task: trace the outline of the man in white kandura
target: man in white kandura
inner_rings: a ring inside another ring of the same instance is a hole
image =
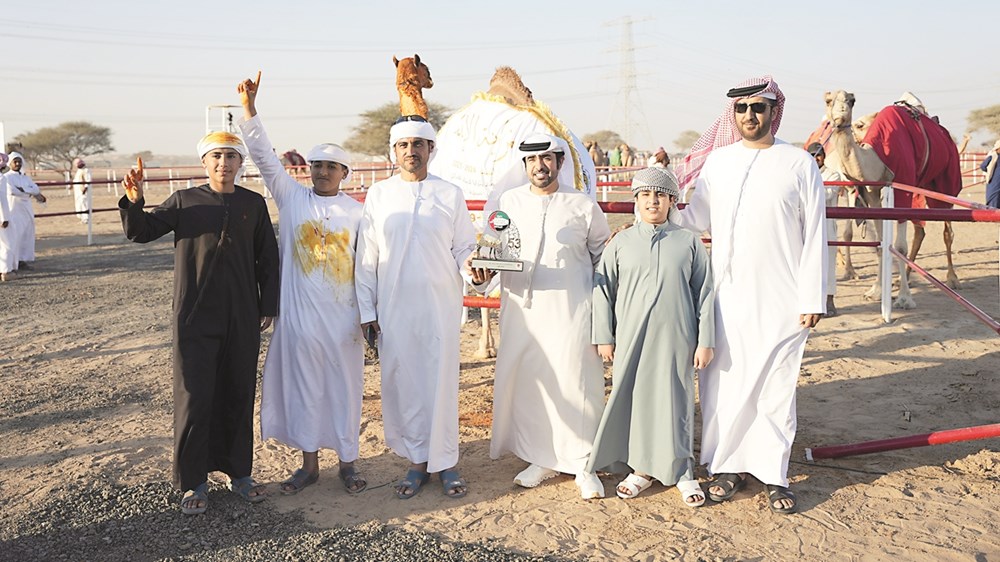
[[[769,508],[778,513],[793,513],[797,500],[788,488],[787,467],[796,428],[796,384],[809,329],[816,325],[825,309],[826,245],[824,185],[817,164],[806,151],[775,138],[784,103],[784,95],[769,76],[749,80],[729,91],[725,112],[715,126],[719,135],[738,130],[740,141],[715,148],[705,160],[688,206],[679,212],[679,224],[697,232],[711,231],[712,247],[711,256],[716,287],[716,345],[714,361],[701,372],[699,381],[703,416],[701,460],[716,477],[708,486],[708,496],[715,501],[728,500],[745,486],[749,474],[767,486]]]
[[[492,459],[509,452],[532,464],[515,477],[514,484],[531,488],[561,472],[574,474],[583,499],[604,498],[604,486],[596,474],[585,470],[604,407],[604,365],[592,340],[592,299],[594,272],[610,234],[608,223],[599,206],[590,197],[558,181],[559,171],[567,157],[560,138],[537,132],[521,141],[518,152],[530,183],[507,191],[499,198],[498,209],[506,213],[519,231],[524,272],[501,272],[500,339],[496,367],[491,448]],[[493,273],[479,269],[470,271],[474,282],[482,286]]]
[[[92,177],[90,170],[87,168],[84,160],[77,158],[74,162],[75,172],[74,172],[72,189],[74,197],[74,204],[78,219],[84,224],[89,224],[89,219],[92,193],[90,192]]]
[[[9,157],[10,169],[4,175],[7,183],[10,218],[10,230],[8,238],[15,263],[15,269],[29,270],[33,268],[28,263],[35,261],[35,215],[32,203],[32,199],[44,204],[46,197],[42,195],[39,187],[31,178],[22,171],[24,164],[24,156],[17,152],[10,152]]]
[[[835,303],[836,287],[836,268],[837,246],[827,246],[826,309],[825,317],[831,317],[837,314]],[[824,182],[833,182],[844,181],[842,176],[838,170],[825,166],[825,150],[822,144],[815,142],[806,147],[807,152],[814,157]],[[825,207],[836,207],[843,186],[828,186],[824,184],[826,198]],[[837,240],[837,228],[835,219],[826,219],[826,232],[828,241]]]
[[[296,182],[287,172],[274,151],[257,112],[255,103],[261,75],[254,81],[247,79],[238,85],[245,121],[240,126],[248,150],[279,210],[279,245],[281,260],[280,314],[277,319],[263,370],[261,410],[262,439],[273,438],[302,451],[302,466],[280,485],[281,494],[295,494],[319,479],[318,449],[334,449],[339,459],[339,475],[348,493],[360,493],[368,484],[353,466],[358,457],[363,383],[364,353],[354,281],[355,250],[363,205],[339,190],[342,182],[350,177],[350,161],[347,153],[337,144],[319,144],[310,151],[307,159],[313,185],[311,189]]]
[[[15,274],[13,272],[16,268],[16,257],[13,253],[11,243],[13,232],[10,227],[10,211],[8,199],[8,188],[5,176],[0,173],[0,281],[5,282],[13,279]],[[5,153],[0,152],[0,169],[6,166],[8,160]]]
[[[459,344],[463,290],[462,267],[477,241],[461,189],[427,172],[427,165],[434,152],[435,128],[420,116],[403,116],[390,128],[390,158],[400,166],[400,174],[374,184],[366,195],[357,251],[356,283],[363,330],[377,334],[382,380],[383,421],[386,442],[396,453],[410,460],[411,466],[403,480],[395,486],[397,498],[411,499],[429,479],[429,473],[439,472],[445,494],[455,499],[466,495],[468,487],[455,468],[459,458],[458,411]]]

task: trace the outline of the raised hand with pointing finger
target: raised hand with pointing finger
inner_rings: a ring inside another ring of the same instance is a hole
[[[123,179],[122,184],[126,195],[129,201],[134,204],[143,198],[143,187],[144,171],[142,158],[138,156],[137,161],[137,167],[134,169],[130,169]]]
[[[242,105],[244,109],[244,116],[247,120],[251,119],[257,115],[255,104],[256,96],[259,88],[261,76],[261,71],[259,71],[255,80],[245,79],[237,85],[237,90],[240,95]]]

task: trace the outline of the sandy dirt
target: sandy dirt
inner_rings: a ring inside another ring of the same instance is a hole
[[[797,396],[799,428],[789,474],[800,501],[800,513],[785,517],[769,512],[761,484],[753,482],[732,501],[691,510],[682,504],[677,491],[657,484],[634,501],[613,497],[618,475],[602,475],[609,499],[582,501],[570,476],[557,477],[530,491],[513,486],[512,478],[526,464],[511,456],[491,461],[488,448],[494,361],[473,358],[479,327],[476,313],[462,331],[460,470],[470,483],[470,495],[458,501],[445,498],[436,479],[411,501],[395,500],[390,485],[405,472],[406,462],[383,445],[377,366],[367,366],[359,466],[370,482],[364,494],[348,495],[337,478],[335,453],[322,451],[320,482],[297,496],[279,496],[276,485],[299,463],[299,453],[273,441],[255,444],[255,477],[270,484],[271,498],[253,511],[297,515],[288,521],[306,522],[308,528],[269,529],[268,539],[321,530],[370,525],[433,535],[445,544],[490,544],[502,551],[577,560],[821,560],[998,560],[1000,553],[1000,441],[996,438],[806,463],[805,448],[997,423],[1000,410],[1000,338],[920,277],[912,281],[917,309],[897,312],[891,324],[881,322],[878,305],[861,297],[874,280],[874,254],[861,250],[855,256],[863,279],[841,282],[837,299],[840,316],[822,321],[809,340]],[[93,509],[115,501],[113,491],[154,486],[156,499],[134,508],[162,513],[160,519],[183,519],[175,507],[180,494],[168,490],[171,450],[170,304],[172,277],[172,241],[138,245],[124,240],[117,213],[95,214],[95,244],[87,246],[85,228],[74,217],[38,218],[38,259],[33,270],[0,287],[0,459],[0,560],[28,545],[54,540],[86,522],[70,517],[48,522],[54,506],[87,498]],[[997,225],[956,223],[955,258],[964,296],[994,317],[999,317]],[[118,545],[114,536],[106,539],[110,549],[133,549],[136,560],[170,558],[217,548],[166,537],[139,515],[119,510],[101,515],[127,527],[132,545]],[[919,262],[943,279],[941,227],[932,223]],[[50,203],[38,213],[71,210],[72,198],[61,188],[49,188]],[[96,208],[114,207],[115,198],[104,186],[95,186]],[[55,545],[37,559],[78,559]],[[209,516],[230,512],[214,491]],[[968,199],[982,200],[982,185],[962,193]],[[161,201],[166,189],[158,186],[147,199]]]

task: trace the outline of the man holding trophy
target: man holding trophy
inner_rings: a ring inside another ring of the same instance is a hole
[[[549,134],[533,133],[518,144],[518,155],[524,166],[529,183],[502,193],[481,241],[478,258],[470,257],[466,264],[477,288],[484,288],[499,269],[502,295],[499,326],[500,338],[496,366],[491,451],[492,459],[511,452],[531,464],[513,480],[518,486],[533,487],[561,472],[575,475],[583,499],[604,497],[604,486],[596,474],[584,471],[601,417],[604,400],[603,364],[591,339],[591,301],[594,270],[611,232],[603,212],[589,196],[558,182],[558,173],[567,156],[563,141]],[[517,260],[522,266],[504,264]]]

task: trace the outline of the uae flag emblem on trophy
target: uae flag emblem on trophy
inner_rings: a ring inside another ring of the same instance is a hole
[[[473,268],[497,271],[523,271],[523,263],[520,259],[521,240],[518,230],[508,215],[504,212],[499,210],[491,213],[488,219],[488,224],[482,235],[478,244],[477,255],[470,264]]]

